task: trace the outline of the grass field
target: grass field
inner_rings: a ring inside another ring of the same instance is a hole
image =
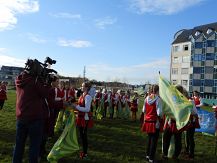
[[[145,162],[146,134],[140,132],[139,122],[132,122],[129,120],[123,120],[117,119],[111,120],[108,119],[104,120],[95,122],[95,127],[89,131],[89,153],[90,161],[80,161],[77,153],[73,154],[69,157],[60,160],[59,163],[84,162],[97,162],[101,163],[110,162],[118,162],[122,163],[135,162],[133,163]],[[6,163],[11,162],[13,147],[15,140],[15,125],[16,121],[15,116],[15,91],[10,91],[8,95],[8,101],[6,101],[4,109],[0,111],[0,163]],[[195,138],[196,143],[195,152],[195,158],[194,162],[207,162],[205,163],[217,162],[217,156],[214,155],[215,145],[215,138],[213,137],[203,135],[200,133],[196,133]],[[161,153],[161,138],[160,136],[156,155],[157,159],[160,159]],[[47,148],[48,152],[50,150],[56,139],[49,141]],[[28,146],[26,146],[25,154],[24,159],[24,163],[28,162],[27,158],[28,154]],[[181,154],[179,162],[190,162],[183,159]],[[170,160],[166,162],[174,162]],[[42,161],[44,163],[48,161]],[[211,108],[207,108],[208,110]]]

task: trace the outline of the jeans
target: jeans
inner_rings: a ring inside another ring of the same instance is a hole
[[[22,159],[25,147],[25,143],[28,136],[29,136],[29,163],[38,163],[38,159],[40,151],[40,147],[42,139],[43,133],[44,120],[37,120],[31,121],[17,120],[16,127],[16,142],[13,154],[13,163],[22,163]]]

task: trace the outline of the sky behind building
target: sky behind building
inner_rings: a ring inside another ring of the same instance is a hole
[[[29,58],[43,61],[48,56],[57,61],[56,65],[51,66],[55,69],[62,75],[75,77],[83,75],[83,69],[86,65],[86,77],[102,81],[119,81],[134,84],[143,84],[147,82],[155,82],[158,78],[158,70],[164,76],[169,77],[170,57],[171,44],[175,33],[181,29],[190,29],[196,26],[212,23],[217,21],[217,16],[215,12],[217,8],[217,0],[115,0],[31,0],[0,0],[0,65],[17,66],[24,66],[25,61]]]

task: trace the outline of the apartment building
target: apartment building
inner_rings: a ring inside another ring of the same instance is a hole
[[[217,23],[211,23],[213,24],[208,24],[195,27],[191,29],[183,29],[179,31],[174,35],[174,39],[172,43],[171,52],[171,60],[170,79],[173,84],[180,84],[190,92],[191,95],[194,90],[199,91],[202,97],[207,98],[217,98]]]

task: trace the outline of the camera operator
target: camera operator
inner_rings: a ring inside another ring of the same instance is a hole
[[[13,155],[13,163],[21,163],[25,147],[25,143],[28,136],[29,136],[29,163],[37,163],[39,155],[40,150],[40,146],[42,139],[44,126],[44,122],[47,117],[47,107],[44,99],[48,97],[49,88],[36,76],[31,75],[28,70],[24,70],[16,79],[15,84],[16,82],[16,93],[17,97],[16,106],[16,116],[17,120],[16,125],[16,142]]]

